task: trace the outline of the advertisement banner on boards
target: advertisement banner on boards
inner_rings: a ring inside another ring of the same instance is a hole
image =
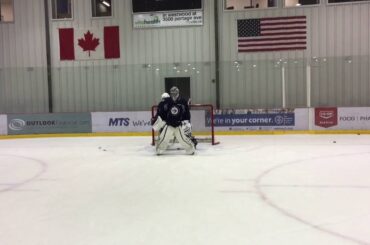
[[[92,132],[146,132],[151,131],[151,111],[138,111],[136,112],[95,112],[91,113],[92,115]]]
[[[339,107],[337,108],[315,108],[313,114],[314,115],[313,122],[313,129],[318,130],[332,129],[333,130],[370,130],[370,107]]]
[[[149,132],[152,130],[151,119],[151,111],[138,111],[136,112],[92,112],[92,132]],[[204,111],[191,110],[191,121],[193,128],[199,131],[207,131],[206,120],[206,116]]]
[[[214,117],[214,126],[217,131],[227,131],[260,130],[308,130],[308,109],[243,109],[239,110],[229,109],[223,110],[216,110]],[[207,124],[210,125],[210,118],[207,118]]]
[[[91,133],[91,117],[90,113],[56,113],[54,114],[12,114],[8,115],[7,123],[8,131],[9,135],[34,134],[66,133]]]
[[[7,116],[5,115],[0,115],[0,135],[7,135]]]
[[[134,14],[133,17],[133,28],[149,28],[164,27],[187,26],[196,26],[203,25],[203,14],[202,10],[192,10],[188,11],[178,11],[150,13]]]
[[[256,130],[308,130],[308,109],[255,109],[251,110],[245,109],[241,110],[216,110],[214,117],[214,125],[216,131],[233,131]],[[151,125],[150,121],[151,115],[151,111],[141,111],[137,112],[96,112],[92,113],[92,132],[146,132],[151,131]],[[202,110],[191,110],[191,121],[194,131],[207,131],[210,127],[211,118],[209,112]]]
[[[338,125],[338,109],[335,107],[328,107],[326,108],[315,108],[314,121],[314,125],[318,126],[319,127],[327,128],[332,127]]]

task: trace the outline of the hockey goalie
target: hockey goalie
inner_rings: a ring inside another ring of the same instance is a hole
[[[169,145],[171,140],[176,139],[182,146],[185,150],[186,154],[193,155],[195,152],[195,143],[193,138],[191,134],[190,113],[189,106],[186,100],[179,96],[179,89],[176,87],[172,87],[170,90],[170,96],[166,96],[166,93],[162,95],[162,99],[158,106],[157,112],[156,116],[152,119],[153,129],[159,133],[158,140],[156,146],[156,151],[157,155],[161,155],[165,152]]]

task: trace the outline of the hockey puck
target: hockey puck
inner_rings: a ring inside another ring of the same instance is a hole
[[[333,143],[336,143],[336,141],[333,141]]]

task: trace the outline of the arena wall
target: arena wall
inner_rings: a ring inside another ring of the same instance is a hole
[[[191,85],[191,95],[193,103],[207,103],[216,104],[216,91],[215,14],[219,22],[219,37],[220,107],[224,109],[260,108],[319,107],[332,106],[349,107],[370,106],[370,29],[370,5],[369,1],[332,5],[322,2],[319,6],[286,8],[279,2],[278,8],[236,11],[224,10],[224,2],[220,0],[203,0],[203,25],[196,26],[136,29],[133,25],[131,1],[114,1],[112,18],[91,18],[90,0],[75,0],[73,6],[74,17],[70,20],[49,20],[51,53],[51,85],[53,112],[126,111],[147,110],[159,101],[159,96],[164,90],[164,78],[169,77],[190,77]],[[46,53],[46,31],[44,5],[44,0],[14,0],[14,23],[0,23],[0,113],[41,113],[48,112],[48,83]],[[297,51],[251,53],[237,53],[237,30],[236,23],[238,19],[288,16],[304,15],[307,19],[307,50]],[[112,25],[120,27],[120,59],[87,61],[60,61],[58,28],[73,28],[77,29],[98,28]],[[215,13],[215,2],[218,6],[218,13]]]

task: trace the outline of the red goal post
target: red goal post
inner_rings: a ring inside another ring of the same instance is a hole
[[[213,145],[220,144],[215,140],[214,119],[214,112],[212,104],[191,104],[190,107],[191,118],[192,130],[192,135],[200,142],[207,142]],[[155,145],[156,140],[158,135],[159,134],[152,129],[152,145]],[[151,113],[153,118],[156,115],[157,107],[156,105],[152,107]]]

